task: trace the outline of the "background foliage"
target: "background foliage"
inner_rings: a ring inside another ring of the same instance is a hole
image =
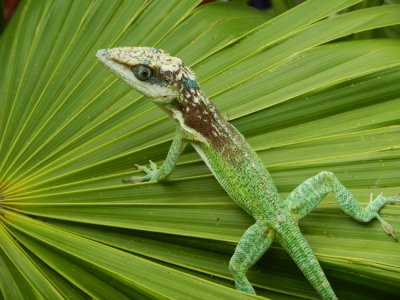
[[[219,299],[253,298],[234,291],[227,265],[236,243],[252,220],[230,200],[192,149],[186,151],[170,181],[165,184],[122,185],[121,179],[136,174],[134,163],[145,164],[149,158],[159,163],[165,158],[175,125],[146,98],[132,90],[100,65],[94,56],[97,49],[116,46],[141,45],[160,47],[181,58],[193,68],[204,91],[246,137],[268,167],[283,197],[304,180],[322,170],[331,170],[366,206],[371,192],[392,195],[400,192],[399,170],[400,166],[400,45],[398,28],[389,26],[400,23],[400,5],[370,7],[371,1],[346,0],[336,1],[310,0],[287,11],[294,3],[288,0],[277,16],[244,6],[243,1],[197,6],[200,1],[24,1],[0,39],[0,299],[126,299],[168,298]],[[328,197],[314,212],[299,223],[340,299],[366,299],[399,297],[400,246],[383,233],[377,221],[362,225],[344,215],[332,197]],[[279,244],[275,244],[248,274],[260,297],[289,299],[299,297],[316,298],[315,292]],[[383,208],[381,215],[396,228],[400,228],[400,207],[395,205]]]

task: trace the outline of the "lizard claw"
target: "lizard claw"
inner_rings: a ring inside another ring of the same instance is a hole
[[[376,198],[384,198],[384,201],[385,203],[400,202],[400,195],[398,195],[390,197],[385,197],[383,196],[383,192],[379,194]],[[372,192],[370,195],[370,202],[373,202],[374,201],[373,194]]]
[[[136,164],[135,163],[136,168],[146,173],[147,174],[151,173],[150,172],[150,170],[145,166],[140,165]]]
[[[384,197],[386,198],[386,202],[389,203],[396,202],[400,202],[400,195],[395,195],[397,196],[388,197]],[[383,193],[379,196],[382,196],[383,198]]]
[[[158,169],[157,168],[157,164],[155,163],[151,160],[149,160],[150,166],[152,170],[153,171],[157,171]]]
[[[400,202],[400,194],[398,195],[397,195],[393,197],[391,198],[393,198],[392,202]]]
[[[134,176],[128,179],[122,179],[122,182],[126,184],[131,183],[133,184],[136,183],[140,182],[145,181],[148,179],[146,174],[146,176]]]

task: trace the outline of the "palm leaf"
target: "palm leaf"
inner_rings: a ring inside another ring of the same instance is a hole
[[[237,299],[252,298],[233,289],[227,265],[235,245],[252,220],[231,201],[192,149],[186,150],[169,183],[123,185],[120,179],[136,173],[133,163],[146,163],[148,159],[161,162],[165,156],[174,131],[174,124],[146,98],[131,89],[97,63],[94,55],[97,49],[128,45],[158,46],[181,58],[193,68],[203,89],[246,137],[268,167],[283,196],[307,178],[323,170],[331,170],[366,206],[370,193],[395,194],[399,192],[400,142],[399,110],[400,100],[400,43],[398,39],[353,40],[350,35],[400,23],[400,6],[393,5],[351,10],[358,0],[328,1],[310,0],[274,18],[238,3],[197,6],[200,1],[23,1],[0,40],[0,207],[0,291],[3,299],[70,298],[140,299],[149,298]],[[382,233],[378,223],[360,224],[343,215],[332,197],[328,197],[312,214],[299,223],[340,298],[370,299],[399,296],[399,245]],[[279,244],[274,244],[265,256],[248,274],[261,296],[286,299],[290,296],[315,298],[316,294]],[[399,206],[386,206],[381,213],[396,229],[400,227]]]

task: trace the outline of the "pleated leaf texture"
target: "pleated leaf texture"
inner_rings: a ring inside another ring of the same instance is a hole
[[[316,293],[277,241],[248,274],[259,296],[246,295],[235,290],[228,269],[228,262],[240,237],[253,220],[230,199],[192,148],[185,151],[169,181],[165,183],[122,184],[121,179],[140,174],[133,164],[147,164],[149,159],[160,165],[165,159],[176,125],[147,98],[135,91],[102,66],[94,56],[98,49],[126,46],[149,46],[161,48],[180,58],[194,70],[201,87],[222,113],[246,138],[268,168],[283,198],[301,182],[323,170],[333,171],[365,207],[372,194],[397,195],[400,191],[400,42],[394,29],[392,37],[374,38],[364,35],[372,30],[382,32],[400,23],[400,4],[354,9],[359,0],[326,1],[309,0],[275,17],[239,3],[213,3],[199,6],[199,1],[71,1],[23,1],[0,40],[0,299],[247,299],[266,298],[279,299],[318,298]],[[300,226],[339,297],[343,299],[392,299],[400,296],[400,245],[382,231],[378,221],[360,224],[344,214],[332,196],[328,196],[312,213],[300,221]],[[380,215],[400,232],[400,205],[385,205]]]

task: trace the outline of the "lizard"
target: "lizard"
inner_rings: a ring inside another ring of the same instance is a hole
[[[397,240],[393,227],[381,218],[377,212],[387,203],[400,201],[400,195],[386,198],[381,194],[371,201],[366,208],[361,207],[357,200],[332,172],[322,171],[315,176],[308,179],[292,191],[286,199],[282,199],[270,174],[259,157],[236,128],[222,116],[214,105],[201,90],[193,72],[189,67],[185,66],[180,58],[172,56],[163,50],[151,47],[119,47],[98,50],[96,56],[107,68],[133,88],[147,96],[171,118],[176,122],[176,132],[166,158],[160,167],[150,160],[150,167],[136,165],[145,175],[132,177],[122,181],[131,183],[146,182],[162,182],[171,174],[185,146],[190,143],[207,165],[217,180],[227,193],[240,207],[254,218],[255,223],[246,230],[238,243],[229,263],[229,269],[235,282],[235,289],[255,295],[255,290],[246,276],[247,270],[253,266],[267,250],[275,238],[289,254],[322,299],[338,299],[311,248],[299,229],[298,221],[312,211],[328,193],[333,193],[341,209],[348,215],[361,222],[368,222],[375,218],[379,220],[385,232]]]

